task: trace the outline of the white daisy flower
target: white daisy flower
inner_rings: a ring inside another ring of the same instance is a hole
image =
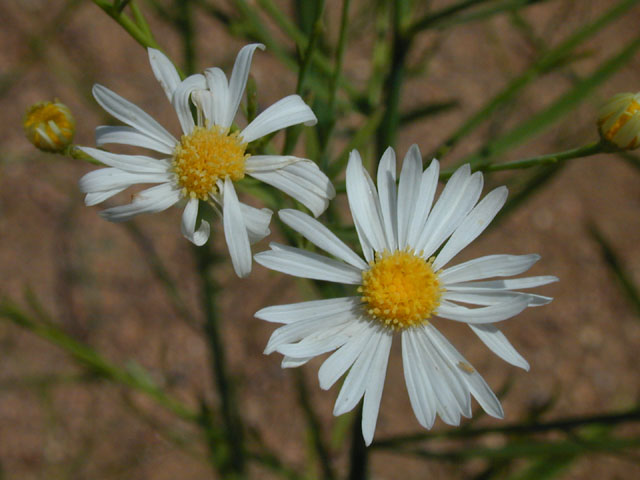
[[[273,132],[297,124],[313,125],[318,120],[298,94],[285,97],[262,112],[242,130],[234,131],[232,125],[245,89],[253,54],[257,48],[265,49],[262,44],[252,44],[240,49],[229,82],[220,68],[209,68],[202,74],[195,74],[182,81],[170,60],[160,50],[148,49],[150,63],[154,73],[176,111],[183,133],[179,140],[140,108],[101,85],[94,85],[93,96],[105,110],[128,126],[99,126],[96,131],[96,145],[123,144],[146,148],[161,153],[161,159],[147,156],[116,154],[93,148],[81,148],[84,152],[110,167],[91,172],[80,179],[80,188],[86,195],[85,203],[89,206],[98,204],[135,184],[159,184],[134,195],[132,203],[106,209],[100,213],[105,219],[116,222],[125,221],[141,213],[162,211],[182,200],[186,201],[182,221],[182,234],[196,245],[203,245],[209,238],[210,224],[203,220],[196,226],[200,201],[208,201],[222,215],[225,237],[236,273],[243,278],[251,272],[251,245],[268,235],[272,212],[266,208],[258,209],[239,202],[233,183],[248,175],[279,189],[302,203],[317,217],[325,210],[335,191],[330,181],[312,161],[292,156],[250,155],[246,153],[247,144]],[[192,105],[197,109],[197,123],[193,118]]]
[[[552,301],[549,297],[515,291],[547,284],[558,280],[552,276],[487,280],[492,277],[505,277],[524,273],[539,259],[539,255],[490,255],[448,267],[451,259],[483,231],[505,203],[507,187],[496,188],[478,202],[483,185],[483,176],[466,165],[456,170],[432,208],[439,175],[439,164],[435,159],[423,173],[420,150],[414,145],[406,155],[397,187],[395,154],[391,148],[386,151],[379,165],[376,188],[363,166],[358,151],[351,152],[346,175],[348,200],[365,261],[319,222],[299,211],[282,209],[279,214],[283,222],[335,258],[273,243],[270,250],[255,255],[256,261],[265,267],[295,276],[358,286],[356,296],[321,300],[264,308],[255,314],[259,319],[284,324],[270,338],[265,353],[276,351],[284,355],[283,367],[300,366],[316,356],[335,350],[324,362],[319,371],[320,387],[327,390],[349,369],[335,404],[334,415],[340,415],[353,409],[364,395],[362,431],[366,444],[370,444],[374,434],[393,335],[401,336],[404,375],[412,407],[420,424],[430,429],[437,413],[446,424],[458,425],[462,416],[472,416],[470,393],[488,414],[502,419],[503,412],[500,402],[480,375],[434,326],[432,318],[436,317],[467,323],[474,333],[496,354],[509,363],[528,370],[528,364],[494,324],[516,315],[529,306],[539,306]]]

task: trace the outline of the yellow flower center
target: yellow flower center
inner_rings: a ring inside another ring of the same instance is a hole
[[[75,121],[69,109],[63,104],[56,102],[42,102],[34,105],[28,109],[24,119],[23,126],[28,139],[38,148],[45,151],[54,152],[61,152],[71,143],[75,130]]]
[[[196,126],[190,134],[183,135],[173,154],[172,170],[176,175],[177,181],[182,188],[182,192],[184,196],[206,200],[210,194],[217,192],[216,181],[229,178],[233,181],[237,181],[243,178],[245,173],[245,162],[249,155],[245,153],[247,143],[242,142],[242,139],[237,132],[231,133],[226,129],[216,126],[209,128]]]
[[[631,100],[631,101],[625,110],[618,118],[614,124],[605,132],[603,134],[607,140],[612,141],[615,136],[618,132],[640,109],[640,104],[635,100]]]
[[[403,250],[391,253],[385,250],[382,254],[377,253],[374,261],[370,262],[370,269],[362,273],[363,282],[359,290],[369,315],[387,327],[396,330],[401,330],[411,327],[425,324],[439,304],[440,298],[443,290],[440,285],[437,274],[432,267],[432,259],[426,261],[412,252]]]

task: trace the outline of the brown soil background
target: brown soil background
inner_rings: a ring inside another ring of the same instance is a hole
[[[76,181],[93,166],[35,151],[23,138],[20,121],[27,105],[57,96],[74,111],[78,124],[76,144],[94,145],[93,129],[109,120],[90,97],[90,86],[98,81],[138,104],[174,132],[179,131],[173,112],[152,75],[144,51],[91,2],[80,1],[60,19],[64,1],[0,1],[0,112],[3,131],[0,141],[0,293],[20,301],[29,287],[63,326],[121,366],[134,359],[184,401],[194,406],[201,395],[215,402],[203,337],[175,314],[145,260],[144,252],[124,227],[100,220],[96,208],[85,208]],[[519,421],[532,407],[554,400],[544,419],[628,409],[638,401],[637,351],[640,347],[640,323],[588,233],[587,224],[592,221],[610,241],[632,278],[640,285],[639,171],[617,157],[603,155],[574,161],[518,211],[469,247],[456,261],[491,253],[540,253],[543,257],[530,274],[556,274],[562,281],[539,290],[556,298],[549,306],[529,310],[503,325],[506,335],[532,365],[529,373],[507,366],[467,331],[438,321],[438,325],[497,391],[508,379],[514,384],[503,402],[507,422]],[[211,477],[197,433],[140,397],[112,385],[75,378],[81,371],[58,349],[5,322],[0,323],[0,479],[198,479]],[[279,355],[261,355],[273,327],[252,317],[259,307],[302,299],[291,280],[256,266],[248,279],[240,281],[226,263],[218,269],[224,290],[220,302],[230,363],[248,425],[292,465],[304,466],[308,443],[290,372],[281,370]],[[426,74],[409,82],[403,92],[404,105],[459,98],[461,107],[403,130],[396,147],[401,156],[413,142],[428,152],[535,57],[534,49],[503,15],[490,21],[456,28],[443,35],[424,35],[423,48],[441,42]],[[571,85],[572,75],[585,75],[639,32],[640,10],[638,6],[579,49],[586,57],[543,79],[445,159],[445,166],[486,140],[549,104]],[[640,59],[637,55],[570,116],[502,160],[507,160],[574,147],[596,139],[595,114],[600,101],[615,93],[640,89]],[[135,222],[163,259],[192,310],[198,312],[198,290],[189,246],[179,233],[179,208],[141,217]],[[523,13],[536,35],[554,45],[609,6],[610,2],[558,0],[529,8]],[[374,452],[371,465],[373,479],[468,479],[480,466],[474,461],[462,467]],[[394,345],[375,438],[421,430],[411,412],[404,384],[398,347]],[[229,71],[241,41],[230,38],[216,22],[201,15],[197,20],[199,68],[217,65]],[[593,455],[571,464],[563,479],[640,479],[637,457]],[[267,53],[257,54],[252,67],[262,108],[294,90],[296,78]],[[339,421],[330,414],[338,390],[320,391],[315,378],[320,361],[305,367],[309,389],[326,433]],[[362,34],[350,41],[345,70],[359,83],[368,76],[370,38]],[[158,39],[174,59],[180,59],[179,39],[160,19],[149,18]],[[340,445],[334,454],[340,473],[346,470],[347,445]],[[155,426],[185,439],[185,449],[174,447]],[[219,251],[225,251],[219,224],[212,235]],[[363,119],[352,114],[342,124],[359,126]],[[340,2],[329,2],[330,16],[338,18]],[[494,425],[500,421],[482,418],[479,424]],[[329,22],[329,34],[335,34],[338,22]],[[499,437],[488,439],[488,445],[500,445]],[[269,476],[257,468],[255,479]],[[435,429],[450,428],[437,421]]]

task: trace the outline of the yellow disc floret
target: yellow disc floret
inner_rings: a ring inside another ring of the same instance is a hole
[[[362,285],[358,290],[361,294],[366,309],[370,317],[378,321],[387,327],[396,330],[400,330],[426,323],[439,304],[442,291],[437,274],[432,267],[432,259],[426,260],[410,251],[403,250],[392,252],[377,253],[375,260],[370,262],[370,268],[362,273]]]
[[[28,109],[25,115],[23,125],[26,135],[30,142],[38,148],[44,151],[61,153],[69,146],[73,138],[75,131],[75,121],[71,112],[67,106],[57,101],[53,102],[42,102],[35,104]]]
[[[183,135],[179,143],[174,150],[172,168],[184,196],[206,200],[210,194],[217,192],[216,182],[228,178],[234,181],[243,179],[245,171],[245,162],[249,155],[245,153],[247,143],[243,143],[237,132],[231,133],[226,129],[216,126],[209,128],[196,126],[190,134]]]

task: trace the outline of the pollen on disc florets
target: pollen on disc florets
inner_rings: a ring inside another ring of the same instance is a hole
[[[370,268],[362,273],[362,285],[357,289],[361,294],[363,302],[369,316],[391,329],[400,330],[426,323],[439,304],[442,291],[438,278],[438,274],[432,269],[432,259],[427,260],[409,250],[401,250],[392,252],[386,251],[376,254],[375,260],[370,262]]]
[[[217,192],[216,182],[228,178],[233,181],[237,181],[243,178],[245,173],[245,161],[250,155],[245,153],[247,145],[242,139],[237,132],[229,133],[229,129],[216,126],[209,128],[196,126],[191,133],[182,136],[180,142],[175,148],[173,155],[172,170],[175,174],[177,183],[182,187],[182,192],[184,196],[206,200],[210,194]]]

